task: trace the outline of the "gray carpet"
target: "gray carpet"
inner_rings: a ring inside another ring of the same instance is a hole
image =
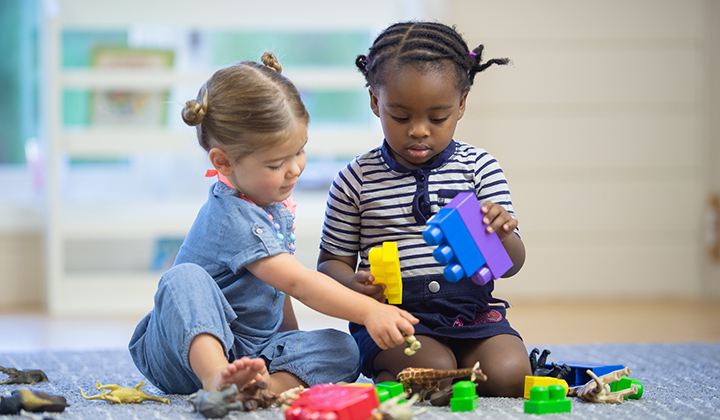
[[[662,419],[691,418],[703,419],[720,418],[720,343],[710,344],[692,343],[688,344],[590,345],[574,346],[546,345],[528,345],[529,349],[535,347],[551,349],[550,361],[560,360],[607,364],[623,364],[633,369],[632,377],[641,381],[645,389],[642,399],[626,401],[622,404],[590,404],[573,398],[571,414],[553,414],[541,416],[548,419],[574,417],[586,419],[633,419],[656,418]],[[88,352],[43,352],[27,354],[16,353],[0,354],[0,366],[28,369],[41,369],[47,373],[50,382],[31,387],[45,392],[65,396],[70,405],[64,413],[51,415],[56,419],[122,420],[129,419],[203,419],[200,415],[194,412],[185,395],[165,395],[171,400],[171,404],[147,403],[136,405],[115,405],[102,401],[85,401],[79,393],[80,386],[88,396],[98,394],[94,387],[95,382],[131,387],[144,379],[134,366],[126,350]],[[428,412],[417,416],[417,420],[494,418],[503,419],[524,419],[537,417],[524,414],[522,399],[502,398],[481,398],[479,410],[472,412],[452,413],[448,407],[428,407]],[[225,419],[284,419],[278,408],[247,413],[233,412]],[[7,396],[14,390],[26,385],[0,385],[0,395]],[[162,395],[157,389],[149,384],[144,388],[149,394]],[[20,418],[16,416],[0,416],[2,418]]]

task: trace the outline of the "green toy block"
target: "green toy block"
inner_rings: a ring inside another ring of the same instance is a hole
[[[524,413],[529,414],[571,413],[571,399],[565,397],[565,390],[562,385],[550,385],[549,387],[541,386],[535,386],[530,389],[530,399],[524,402]]]
[[[469,411],[473,411],[477,409],[479,405],[479,400],[475,388],[475,384],[471,381],[459,381],[453,385],[453,396],[451,399],[451,412]]]
[[[378,396],[379,402],[383,402],[388,399],[401,395],[404,391],[403,385],[401,383],[388,381],[376,384],[375,389]],[[407,401],[403,398],[398,401],[398,403]]]
[[[611,392],[621,391],[622,390],[629,389],[632,385],[636,385],[638,390],[637,394],[624,397],[625,400],[630,399],[639,399],[643,396],[644,387],[642,383],[638,380],[626,377],[624,377],[617,381],[609,384]]]

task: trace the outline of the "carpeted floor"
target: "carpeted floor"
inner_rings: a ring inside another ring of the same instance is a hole
[[[720,418],[720,343],[708,344],[691,343],[687,344],[606,344],[574,346],[531,345],[527,347],[549,348],[552,352],[549,361],[572,361],[593,363],[626,365],[634,371],[631,377],[642,381],[645,390],[642,399],[626,401],[622,404],[589,404],[573,398],[571,414],[545,415],[541,418],[628,419],[660,418],[665,419],[703,419]],[[102,401],[87,401],[81,397],[79,387],[89,396],[100,392],[94,389],[95,382],[131,387],[144,379],[134,366],[127,351],[118,351],[14,353],[0,354],[0,366],[22,369],[41,369],[48,375],[50,382],[37,385],[31,388],[66,397],[70,405],[64,413],[52,414],[52,418],[63,419],[113,420],[138,419],[203,419],[192,408],[185,395],[163,395],[171,400],[171,404],[151,403],[147,402],[139,405],[115,405]],[[524,414],[522,399],[500,398],[481,398],[479,409],[473,412],[452,413],[449,407],[434,407],[424,404],[429,411],[418,416],[417,420],[494,418],[501,419],[525,419],[534,417]],[[283,419],[280,409],[273,408],[249,413],[235,412],[228,415],[226,419]],[[0,396],[7,396],[14,390],[28,385],[0,385]],[[148,384],[143,389],[150,394],[161,395],[157,389]],[[0,418],[20,418],[16,416],[0,416]]]

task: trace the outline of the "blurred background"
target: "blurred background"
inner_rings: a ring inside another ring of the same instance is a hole
[[[616,323],[638,328],[618,337],[630,339],[643,331],[642,319],[657,327],[659,338],[720,340],[720,28],[720,2],[715,0],[429,0],[301,1],[177,0],[172,2],[63,0],[0,0],[0,327],[34,335],[18,348],[51,346],[77,339],[68,329],[96,331],[93,343],[126,342],[136,321],[152,308],[152,297],[161,273],[169,267],[213,180],[203,176],[209,164],[191,129],[183,124],[178,113],[214,70],[241,60],[257,60],[265,50],[277,54],[285,73],[300,89],[311,116],[307,168],[294,195],[298,205],[298,257],[307,267],[315,267],[327,188],[334,174],[356,155],[382,143],[382,131],[370,108],[363,78],[353,65],[356,55],[363,54],[380,31],[393,22],[412,19],[435,20],[456,26],[471,47],[485,44],[485,58],[509,57],[513,65],[493,68],[477,76],[455,138],[486,149],[497,158],[506,172],[528,254],[524,269],[513,278],[496,282],[496,295],[513,303],[518,326],[538,332],[561,319],[573,318],[587,330],[584,316],[596,316],[595,323]],[[300,326],[344,326],[344,321],[329,320],[298,304]],[[592,334],[564,334],[561,326],[557,341],[593,340]],[[682,335],[699,319],[706,324],[693,336]],[[97,333],[114,328],[119,333],[108,338]],[[677,328],[663,331],[670,319]],[[100,330],[88,320],[102,320]]]

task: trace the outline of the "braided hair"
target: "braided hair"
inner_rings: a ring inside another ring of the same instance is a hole
[[[382,86],[390,65],[400,65],[409,64],[422,68],[442,68],[449,61],[453,64],[457,74],[458,89],[464,93],[468,92],[473,83],[475,75],[493,65],[506,65],[511,61],[506,58],[492,59],[484,63],[482,62],[483,44],[470,51],[465,41],[455,28],[440,23],[407,21],[391,25],[376,38],[367,55],[358,55],[355,64],[366,79],[366,87]]]

